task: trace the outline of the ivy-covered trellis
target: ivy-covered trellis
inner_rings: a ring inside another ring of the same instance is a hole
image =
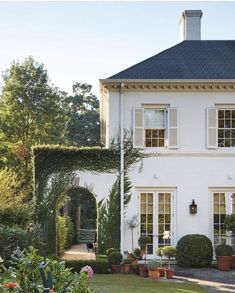
[[[56,215],[56,205],[59,198],[74,186],[72,186],[73,178],[72,173],[76,171],[86,171],[96,173],[112,173],[117,175],[116,185],[119,181],[120,173],[120,150],[119,143],[113,143],[111,148],[109,149],[95,147],[83,148],[57,146],[45,145],[33,147],[34,163],[35,194],[36,208],[36,220],[42,227],[44,234],[44,241],[45,245],[44,250],[46,254],[57,254]],[[126,138],[124,143],[125,151],[125,171],[126,175],[130,166],[145,156],[136,149],[132,149],[132,143],[130,139]],[[104,221],[99,221],[99,212],[107,208],[108,201],[103,203],[100,203],[98,211],[98,223],[104,224]],[[101,238],[104,231],[103,226],[100,230],[98,225],[98,242],[102,244]],[[119,190],[117,190],[119,204],[120,202],[120,197]],[[127,191],[127,197],[130,197]]]

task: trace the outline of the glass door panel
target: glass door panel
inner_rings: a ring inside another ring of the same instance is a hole
[[[140,235],[149,236],[151,240],[147,247],[147,258],[151,258],[155,257],[157,248],[169,245],[171,245],[172,227],[172,193],[166,192],[150,192],[152,193],[145,192],[141,192],[140,195]]]
[[[154,199],[153,193],[141,193],[140,196],[141,213],[140,222],[140,232],[141,236],[149,236],[151,240],[149,244],[147,246],[147,253],[148,255],[152,255],[154,251],[153,250],[153,241],[154,225],[153,220],[154,206],[153,197]]]
[[[235,193],[227,192],[218,192],[213,194],[213,231],[214,245],[214,249],[215,247],[221,244],[228,244],[233,246],[233,249],[235,249],[235,235],[231,235],[231,236],[226,235],[226,230],[224,224],[225,219],[226,215],[235,214]]]
[[[158,207],[157,216],[157,229],[158,227],[157,238],[158,240],[156,244],[156,250],[158,248],[157,247],[161,247],[169,245],[171,245],[171,234],[172,230],[171,223],[171,193],[158,193],[157,199],[158,203],[157,202]]]

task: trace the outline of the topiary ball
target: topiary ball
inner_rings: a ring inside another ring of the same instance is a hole
[[[210,239],[204,235],[196,234],[190,234],[183,237],[178,241],[177,246],[177,253],[176,257],[177,265],[184,267],[194,267],[198,268],[205,267],[209,266],[211,264],[213,257],[213,250],[212,243]]]

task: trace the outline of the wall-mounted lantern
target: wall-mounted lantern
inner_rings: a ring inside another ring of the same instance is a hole
[[[189,209],[190,207],[190,214],[196,214],[197,212],[197,205],[195,203],[194,198],[191,205],[190,203]]]

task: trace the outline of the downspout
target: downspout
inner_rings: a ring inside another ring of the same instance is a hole
[[[120,225],[121,223],[120,232],[120,250],[122,255],[124,255],[124,115],[123,111],[124,97],[124,83],[121,83],[120,92]]]

